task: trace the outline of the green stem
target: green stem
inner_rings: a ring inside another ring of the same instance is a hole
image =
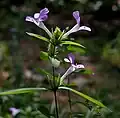
[[[53,79],[53,89],[57,88],[56,87],[55,76],[55,67],[53,65],[52,67]]]
[[[55,103],[56,114],[56,118],[59,118],[58,111],[58,107],[57,98],[57,94],[55,93],[57,93],[55,89],[54,93]]]
[[[52,66],[52,71],[53,79],[53,83],[54,87],[53,85],[54,94],[55,104],[56,114],[56,118],[59,118],[58,109],[57,95],[56,93],[57,93],[56,85],[55,76],[55,68],[56,67]],[[53,48],[52,53],[54,59],[55,51],[55,46],[53,44]]]

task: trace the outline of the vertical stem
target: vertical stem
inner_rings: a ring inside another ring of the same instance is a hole
[[[53,88],[56,88],[55,77],[55,68],[56,67],[52,66],[52,71],[53,75],[52,73],[53,77]]]
[[[56,114],[56,118],[59,118],[58,109],[57,95],[57,92],[55,78],[55,67],[53,65],[52,68],[53,81],[54,89],[53,87],[54,93],[55,104]],[[53,44],[53,51],[52,49],[53,56],[54,58],[55,52],[55,46]]]
[[[56,114],[56,118],[59,118],[58,111],[58,107],[57,98],[57,94],[55,93],[57,93],[55,89],[54,93],[55,103]]]

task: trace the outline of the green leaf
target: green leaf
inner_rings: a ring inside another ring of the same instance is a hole
[[[32,36],[36,38],[40,39],[44,41],[49,42],[49,39],[46,38],[40,35],[32,33],[26,32],[29,36]]]
[[[54,33],[53,34],[55,38],[56,40],[57,38],[56,42],[58,40],[59,41],[62,37],[64,33],[64,31],[62,32],[59,27],[56,27]]]
[[[62,41],[61,44],[67,45],[71,45],[78,46],[84,48],[86,48],[84,46],[78,43],[70,41]]]
[[[78,52],[81,54],[85,54],[85,50],[82,48],[74,46],[69,45],[67,48],[69,51]]]
[[[82,97],[86,99],[99,106],[105,108],[107,108],[104,104],[97,100],[89,96],[82,93],[71,88],[65,87],[59,87],[59,89],[62,89],[71,91]]]
[[[32,93],[38,91],[44,91],[49,89],[46,88],[21,88],[19,89],[11,90],[3,92],[0,92],[0,96],[4,95],[8,95],[19,94],[28,93]]]
[[[46,107],[42,106],[39,107],[40,112],[49,118],[50,118],[50,114],[48,109]]]
[[[77,84],[73,82],[69,84],[64,83],[64,86],[71,87],[77,87]]]
[[[51,58],[50,56],[50,60],[53,66],[57,68],[58,66],[59,68],[60,62],[60,61],[55,58]]]
[[[29,113],[32,112],[32,108],[33,107],[29,106],[27,108],[26,106],[25,112]]]
[[[85,74],[90,75],[94,74],[92,70],[90,69],[86,69],[81,73]]]
[[[53,33],[55,37],[59,37],[61,34],[62,33],[59,27],[56,27],[54,33]]]
[[[47,52],[41,51],[40,54],[40,58],[43,60],[48,60],[48,53]]]

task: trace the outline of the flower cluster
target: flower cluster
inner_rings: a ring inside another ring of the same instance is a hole
[[[51,39],[54,34],[51,33],[48,28],[44,25],[43,21],[47,20],[49,11],[48,8],[45,8],[41,10],[40,11],[39,13],[35,13],[33,17],[29,16],[26,17],[26,21],[28,21],[34,23],[39,27],[44,30],[45,30],[45,31],[49,36]],[[83,30],[91,31],[91,29],[89,27],[85,26],[80,26],[80,15],[79,11],[74,11],[73,14],[73,16],[76,21],[76,25],[68,31],[66,32],[63,31],[63,35],[62,35],[61,39],[65,39],[66,38],[71,34],[78,31]],[[82,69],[84,69],[84,65],[80,64],[76,64],[75,62],[75,58],[74,55],[70,54],[68,54],[68,58],[63,59],[65,60],[65,61],[70,63],[71,65],[65,73],[61,78],[60,81],[62,82],[66,76],[67,76],[73,72],[78,71]]]
[[[49,11],[48,8],[45,8],[41,10],[40,11],[39,13],[35,13],[33,17],[29,16],[27,16],[25,20],[31,22],[35,23],[37,26],[46,31],[46,32],[50,37],[51,39],[52,35],[52,34],[44,24],[43,21],[47,20]],[[91,30],[89,27],[85,26],[80,26],[80,16],[79,11],[74,11],[73,13],[73,17],[74,17],[76,21],[76,25],[71,29],[65,33],[64,34],[62,37],[63,38],[65,38],[72,33],[82,30],[92,31]]]

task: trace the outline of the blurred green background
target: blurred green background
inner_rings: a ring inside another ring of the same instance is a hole
[[[40,86],[41,81],[45,83],[41,74],[37,73],[33,68],[39,67],[49,69],[49,65],[42,61],[39,57],[39,52],[42,50],[46,50],[46,44],[38,40],[31,40],[34,38],[27,36],[25,32],[27,31],[40,34],[46,36],[46,34],[36,26],[33,24],[25,21],[25,17],[28,15],[32,15],[36,12],[45,7],[47,7],[50,11],[48,20],[44,22],[50,30],[56,26],[60,27],[61,29],[65,29],[65,27],[70,27],[74,26],[75,22],[72,16],[72,12],[76,10],[80,10],[81,20],[81,25],[85,25],[90,27],[93,30],[90,32],[83,31],[72,34],[71,37],[73,37],[87,48],[86,52],[82,51],[82,49],[80,53],[75,53],[77,59],[84,63],[86,67],[92,70],[96,74],[93,76],[86,76],[84,75],[75,77],[72,81],[78,83],[78,89],[81,89],[83,91],[88,92],[89,95],[101,101],[111,109],[113,110],[113,113],[107,114],[105,118],[120,118],[120,0],[22,0],[18,1],[8,0],[0,0],[0,81],[1,91],[15,88],[36,86]],[[12,106],[23,109],[32,110],[34,111],[37,108],[43,103],[49,105],[48,100],[44,100],[42,101],[42,97],[31,94],[29,95],[24,95],[4,97],[0,97],[0,113],[1,117],[6,118],[9,113],[8,108]],[[36,99],[41,100],[42,102],[38,103]],[[65,71],[62,67],[60,71],[64,72]],[[38,85],[38,80],[40,82]],[[18,101],[21,100],[21,102]]]

